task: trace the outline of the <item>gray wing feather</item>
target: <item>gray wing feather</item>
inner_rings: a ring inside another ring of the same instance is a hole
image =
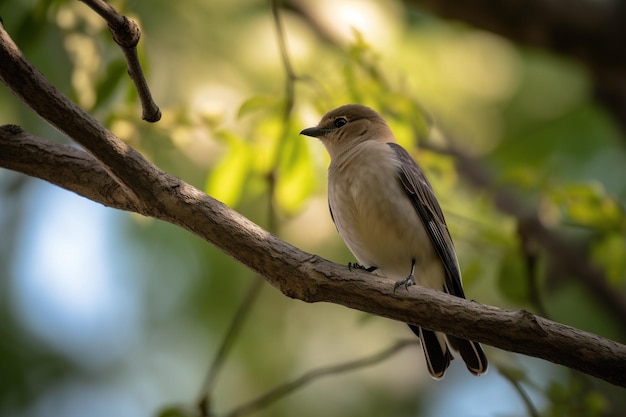
[[[446,273],[445,286],[446,292],[459,297],[465,298],[461,282],[461,277],[453,243],[445,221],[444,215],[431,187],[423,172],[406,150],[396,143],[387,143],[395,151],[401,165],[400,171],[398,173],[400,182],[410,200],[423,223],[436,251],[444,266]]]
[[[461,277],[452,240],[447,227],[443,213],[430,184],[419,167],[406,150],[394,143],[388,144],[395,151],[401,165],[398,175],[401,184],[421,219],[437,253],[442,261],[446,273],[445,284],[446,292],[459,297],[465,298],[461,282]],[[458,338],[447,334],[447,339],[455,350],[459,351],[469,371],[475,375],[482,375],[488,369],[488,361],[479,343]],[[439,357],[438,369],[432,368],[431,373],[440,372],[441,376],[449,364],[448,352],[443,358]],[[422,338],[424,349],[428,360],[432,359],[429,354],[436,351],[437,346],[428,348],[427,338]],[[415,331],[414,326],[408,325]],[[423,330],[417,329],[423,334]]]

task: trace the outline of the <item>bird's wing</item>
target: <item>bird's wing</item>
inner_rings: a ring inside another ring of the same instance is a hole
[[[395,152],[400,162],[399,180],[406,193],[423,223],[437,253],[442,261],[446,272],[445,287],[448,293],[465,298],[461,282],[461,276],[452,240],[445,221],[443,213],[430,184],[421,169],[404,148],[395,143],[387,143]]]

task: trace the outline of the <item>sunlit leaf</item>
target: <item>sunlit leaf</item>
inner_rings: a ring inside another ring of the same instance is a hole
[[[281,160],[280,167],[280,175],[276,190],[276,196],[277,200],[283,209],[292,212],[298,210],[304,202],[310,195],[314,188],[316,179],[315,172],[307,143],[308,139],[299,135],[295,131],[288,135],[288,140],[285,140],[280,155]]]
[[[282,145],[279,140],[283,127],[283,122],[279,116],[275,113],[263,118],[255,125],[253,135],[253,157],[251,161],[252,167],[257,173],[265,174],[271,171],[277,163],[277,146]],[[287,139],[285,142],[289,142]]]
[[[221,132],[220,136],[227,143],[228,148],[226,155],[215,167],[211,172],[206,182],[205,191],[208,194],[230,206],[234,206],[239,202],[250,167],[250,160],[251,154],[249,145],[242,139],[229,132]]]
[[[573,222],[578,225],[601,230],[624,230],[626,227],[626,217],[623,209],[612,196],[607,195],[602,186],[596,183],[588,183],[586,184],[576,183],[566,185],[555,190],[551,193],[555,202],[561,206],[566,216]]]
[[[314,189],[315,180],[314,171],[309,158],[299,158],[299,162],[288,174],[281,176],[276,189],[276,195],[278,203],[286,210],[292,212],[298,210],[310,195]]]
[[[276,98],[278,97],[266,96],[253,96],[245,101],[240,107],[237,113],[237,117],[242,117],[256,111],[263,110],[267,111],[274,110],[278,104],[283,101]]]

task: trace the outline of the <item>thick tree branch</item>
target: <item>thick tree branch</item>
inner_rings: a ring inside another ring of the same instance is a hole
[[[55,143],[31,135],[15,125],[0,126],[0,138],[2,142],[0,154],[0,166],[38,178],[72,191],[91,200],[107,206],[138,213],[140,204],[134,196],[124,191],[91,155],[75,147]]]
[[[160,120],[161,116],[161,111],[154,101],[144,75],[139,59],[136,48],[141,36],[141,32],[136,22],[133,20],[121,15],[112,7],[103,0],[80,0],[102,17],[107,23],[114,40],[121,48],[125,56],[128,67],[128,73],[131,79],[134,83],[142,106],[143,112],[142,119],[151,122],[156,122]]]
[[[478,341],[503,349],[545,359],[589,374],[621,386],[626,386],[626,346],[599,336],[535,316],[525,311],[511,311],[483,305],[426,288],[415,286],[406,291],[394,292],[392,283],[384,278],[334,264],[314,255],[301,251],[267,232],[229,208],[179,179],[163,172],[151,180],[160,185],[154,195],[145,197],[142,205],[132,205],[130,199],[112,198],[119,193],[105,171],[93,168],[85,157],[77,156],[75,150],[62,145],[49,143],[44,148],[53,152],[54,158],[35,158],[42,148],[31,143],[41,141],[13,128],[0,129],[0,167],[19,167],[20,172],[50,181],[79,194],[85,192],[84,183],[75,178],[89,178],[96,183],[108,183],[112,186],[110,194],[87,192],[86,197],[97,197],[102,204],[125,210],[134,211],[178,225],[200,236],[261,275],[274,286],[288,296],[308,302],[329,302]],[[5,155],[13,155],[17,152],[22,154],[19,164],[12,164]],[[146,171],[154,170],[146,160]]]

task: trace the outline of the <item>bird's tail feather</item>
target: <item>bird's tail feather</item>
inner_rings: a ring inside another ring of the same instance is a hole
[[[432,377],[436,379],[442,379],[453,357],[446,342],[446,338],[453,350],[459,352],[469,371],[476,376],[486,373],[488,366],[488,361],[479,343],[424,329],[418,326],[408,324],[411,329],[421,340],[422,345],[428,369]]]
[[[466,365],[467,369],[473,374],[477,376],[486,373],[488,366],[488,362],[485,354],[482,349],[481,345],[477,342],[467,340],[448,335],[447,338],[452,348],[459,352]]]
[[[420,327],[409,324],[409,326],[414,333],[420,338],[426,361],[429,372],[434,379],[442,379],[453,357],[448,348],[445,338],[443,334],[434,332]]]

